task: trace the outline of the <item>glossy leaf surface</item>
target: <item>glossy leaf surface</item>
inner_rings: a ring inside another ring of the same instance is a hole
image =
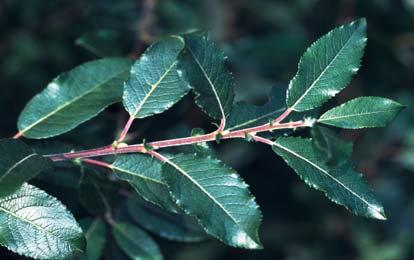
[[[72,215],[58,200],[35,187],[25,183],[21,188],[11,195],[0,199],[0,225],[1,229],[0,238],[0,244],[6,247],[10,250],[25,256],[40,259],[60,259],[69,258],[74,255],[83,251],[86,245],[84,237],[81,229]]]
[[[303,181],[310,186],[316,189],[323,191],[329,199],[336,203],[344,206],[357,215],[380,219],[385,219],[384,211],[382,206],[374,196],[360,174],[353,171],[349,165],[345,165],[330,169],[323,163],[323,156],[313,145],[311,140],[293,137],[278,138],[274,143],[273,150],[286,161],[289,166],[293,168]]]
[[[321,116],[318,122],[325,124],[343,128],[355,129],[373,127],[385,127],[404,107],[400,104],[387,98],[377,97],[359,97],[343,104],[328,111]]]
[[[180,69],[184,74],[185,79],[189,82],[196,95],[196,102],[199,107],[212,118],[217,119],[222,119],[226,117],[230,111],[232,107],[234,96],[232,77],[225,65],[226,56],[214,43],[205,36],[192,34],[184,36],[186,46],[180,61]]]
[[[111,104],[121,101],[122,95],[122,87],[124,80],[126,80],[131,63],[128,59],[118,58],[107,58],[85,63],[67,72],[63,73],[56,78],[40,93],[33,98],[26,106],[22,112],[18,120],[18,129],[25,137],[38,139],[43,138],[48,138],[62,134],[71,130],[80,124],[94,117]]]
[[[306,111],[318,107],[328,100],[333,97],[350,83],[353,74],[357,72],[360,66],[361,60],[366,43],[366,23],[365,19],[361,19],[354,22],[344,25],[333,30],[318,40],[309,47],[301,58],[297,74],[290,82],[287,94],[287,106],[296,111]]]
[[[169,37],[150,46],[135,64],[132,66],[129,80],[125,83],[124,92],[124,106],[131,116],[135,118],[142,118],[163,112],[171,107],[183,97],[191,89],[188,85],[181,77],[177,70],[178,62],[177,58],[179,54],[184,47],[184,43],[182,39],[178,37]]]
[[[153,203],[167,210],[175,212],[178,211],[177,207],[170,195],[167,183],[162,179],[161,172],[162,163],[155,158],[148,155],[140,154],[132,154],[128,155],[119,155],[114,163],[113,162],[112,168],[117,176],[121,179],[127,181],[136,191],[140,196],[149,202]]]
[[[196,217],[204,228],[206,232],[227,244],[232,246],[253,249],[261,248],[258,232],[262,216],[258,206],[249,191],[247,185],[234,170],[228,167],[218,160],[208,157],[201,157],[191,154],[181,155],[176,156],[165,163],[163,167],[163,177],[169,185],[171,193],[178,205],[187,213]]]

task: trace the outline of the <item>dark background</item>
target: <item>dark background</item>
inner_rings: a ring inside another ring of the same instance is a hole
[[[300,56],[309,44],[336,26],[361,17],[366,17],[368,22],[368,44],[362,67],[350,86],[334,100],[329,102],[328,107],[362,95],[372,95],[390,97],[408,106],[388,128],[339,132],[344,139],[356,141],[353,162],[364,175],[385,207],[388,220],[384,222],[357,217],[326,199],[323,194],[308,187],[268,148],[261,145],[235,141],[222,143],[218,148],[219,157],[238,170],[251,188],[264,214],[263,224],[260,230],[265,249],[261,251],[250,251],[229,248],[215,241],[191,244],[174,243],[156,238],[166,259],[350,259],[385,260],[414,259],[414,112],[411,107],[414,99],[414,0],[294,0],[286,1],[254,0],[147,0],[143,1],[133,0],[0,0],[0,137],[11,137],[16,131],[16,121],[21,110],[29,99],[44,88],[48,82],[60,73],[84,62],[102,56],[122,55],[137,58],[149,43],[161,36],[196,29],[208,30],[229,56],[229,65],[236,79],[237,100],[245,100],[259,104],[265,101],[270,86],[277,84],[287,85],[295,73]],[[155,140],[168,137],[187,135],[191,128],[202,126],[208,129],[214,129],[210,122],[193,104],[190,96],[164,114],[140,121],[134,127],[137,139]],[[121,106],[114,106],[95,119],[56,139],[80,147],[95,147],[108,144],[114,139],[127,116]],[[78,216],[82,214],[73,192],[48,185],[43,188],[59,198]],[[17,256],[0,249],[0,259],[13,259]]]

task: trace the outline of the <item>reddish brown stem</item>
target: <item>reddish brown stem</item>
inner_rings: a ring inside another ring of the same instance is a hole
[[[82,162],[92,165],[98,166],[111,169],[112,166],[109,164],[101,161],[90,159],[82,159]]]
[[[18,139],[23,136],[23,133],[21,132],[16,133],[13,137],[13,139]]]
[[[119,139],[118,137],[118,142],[122,142],[125,138],[129,131],[131,127],[133,122],[134,122],[135,118],[131,116],[127,122],[124,128],[121,133]]]
[[[114,148],[111,146],[88,150],[69,153],[47,155],[47,157],[54,161],[69,160],[79,158],[86,158],[117,154],[134,153],[140,152],[143,153],[151,153],[145,149],[144,144],[137,144],[135,145],[131,145],[124,147]],[[219,134],[221,134],[220,138],[224,139],[245,138],[247,134],[254,136],[258,133],[280,129],[294,129],[300,127],[308,127],[309,125],[302,121],[295,122],[278,124],[265,124],[260,126],[228,132],[224,131]],[[218,133],[214,132],[213,133],[197,136],[181,138],[159,141],[151,142],[147,144],[155,149],[177,146],[188,145],[203,142],[215,141]]]

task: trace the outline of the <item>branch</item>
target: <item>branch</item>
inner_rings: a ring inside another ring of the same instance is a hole
[[[246,134],[253,136],[261,132],[267,132],[280,129],[295,129],[301,127],[310,127],[311,125],[305,121],[295,121],[297,122],[281,123],[269,123],[254,127],[232,131],[215,132],[203,135],[181,138],[158,141],[147,143],[150,146],[155,150],[168,147],[188,145],[204,142],[216,141],[217,135],[220,134],[220,139],[226,139],[245,138]],[[47,155],[52,161],[58,161],[96,157],[108,155],[132,153],[144,153],[151,154],[156,157],[158,154],[146,149],[144,144],[137,144],[123,147],[106,146],[101,148],[68,153]],[[280,121],[287,117],[291,110],[288,109],[284,114],[274,121]],[[258,136],[257,140],[261,140]]]

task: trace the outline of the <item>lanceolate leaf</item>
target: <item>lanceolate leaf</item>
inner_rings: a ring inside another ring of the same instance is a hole
[[[261,221],[261,213],[253,197],[250,193],[247,186],[236,172],[216,159],[188,154],[186,155],[178,155],[166,162],[163,167],[163,177],[169,185],[171,193],[179,206],[188,214],[193,215],[198,218],[200,223],[209,234],[221,240],[225,243],[232,246],[253,249],[262,248],[258,236],[258,231]]]
[[[120,58],[107,58],[86,63],[60,75],[50,83],[41,93],[37,95],[28,103],[18,119],[18,128],[21,134],[28,138],[34,138],[38,139],[52,137],[66,132],[71,130],[80,124],[92,118],[108,106],[114,103],[121,101],[122,95],[122,84],[127,77],[131,63],[129,60]]]
[[[330,169],[323,163],[323,156],[318,150],[313,147],[311,139],[306,139],[291,137],[277,139],[274,143],[273,150],[284,159],[307,184],[312,187],[325,192],[326,196],[336,203],[344,206],[350,210],[355,214],[384,220],[385,218],[383,207],[376,199],[360,174],[353,171],[349,165],[344,165],[336,168]]]
[[[227,68],[225,62],[226,58],[223,52],[211,41],[207,37],[194,34],[184,36],[186,46],[181,57],[180,70],[183,71],[186,79],[192,87],[196,95],[196,102],[199,107],[211,117],[215,119],[224,119],[230,111],[232,107],[234,97],[232,77]]]
[[[6,247],[10,250],[25,256],[40,259],[67,259],[77,253],[81,253],[84,249],[86,244],[83,236],[82,231],[69,211],[59,201],[33,186],[24,184],[21,188],[11,195],[0,199],[0,244]]]
[[[138,194],[146,200],[159,206],[169,211],[177,212],[178,210],[176,204],[172,199],[170,195],[167,183],[162,179],[161,172],[162,164],[156,159],[148,155],[140,154],[132,154],[128,155],[119,155],[114,163],[113,162],[112,168],[117,176],[123,180],[128,181],[132,187],[136,190]]]
[[[44,170],[50,168],[51,164],[49,160],[35,153],[25,144],[18,140],[4,139],[0,141],[0,196],[8,195],[16,190],[25,182],[29,180]]]
[[[198,224],[195,219],[187,215],[168,212],[148,203],[140,201],[135,198],[128,199],[127,205],[128,211],[135,222],[150,231],[164,238],[176,241],[191,242],[200,241],[209,237]]]
[[[86,232],[85,231],[85,236],[87,244],[86,250],[84,254],[80,256],[76,259],[85,260],[97,260],[101,259],[101,258],[106,241],[106,229],[105,222],[101,219],[98,218],[89,222],[89,219],[84,219],[84,221],[80,221],[80,223]],[[85,225],[82,224],[85,223]]]
[[[366,42],[366,22],[364,18],[359,20],[342,26],[333,30],[310,46],[304,54],[300,61],[298,71],[296,75],[290,83],[287,94],[287,106],[296,111],[306,111],[318,107],[331,98],[348,85],[351,79],[352,75],[358,71]]]
[[[325,127],[314,125],[311,130],[312,139],[315,146],[324,156],[326,158],[325,162],[330,165],[338,165],[348,161],[352,154],[353,150],[353,146],[352,142],[350,142],[340,139],[334,131]]]
[[[354,129],[372,127],[384,127],[400,112],[403,107],[402,105],[389,99],[380,97],[360,97],[347,102],[326,112],[326,113],[321,116],[318,122],[329,125],[345,128]]]
[[[255,126],[267,123],[271,120],[276,118],[285,111],[286,107],[284,103],[285,94],[284,93],[285,89],[278,87],[273,87],[270,94],[269,101],[265,105],[261,106],[257,106],[249,104],[244,103],[236,104],[229,115],[227,119],[227,130],[236,130],[242,128],[254,127]]]
[[[123,251],[127,255],[132,259],[158,260],[163,259],[163,257],[159,249],[157,244],[152,240],[152,238],[139,228],[133,225],[125,223],[115,223],[112,228],[112,232],[118,245]]]
[[[158,42],[151,46],[132,67],[129,80],[125,83],[124,92],[124,106],[133,118],[142,118],[163,112],[171,107],[183,97],[190,89],[187,83],[183,81],[177,69],[178,62],[177,57],[184,47],[184,41],[179,37],[171,37]]]

